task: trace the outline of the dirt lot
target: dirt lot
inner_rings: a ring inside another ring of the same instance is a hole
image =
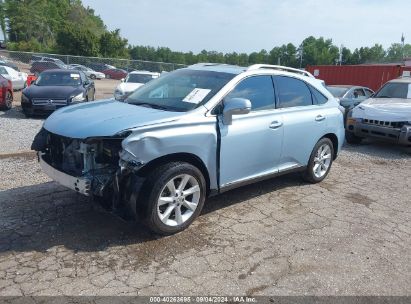
[[[201,294],[224,295],[234,294],[269,295],[411,295],[411,161],[411,150],[377,143],[369,143],[359,147],[347,146],[334,166],[328,180],[318,185],[305,185],[297,175],[287,176],[239,189],[208,201],[202,216],[186,231],[176,236],[161,238],[154,237],[138,224],[126,223],[94,206],[86,199],[52,182],[41,172],[36,160],[30,157],[0,159],[1,178],[0,189],[0,295],[157,295],[197,295]]]

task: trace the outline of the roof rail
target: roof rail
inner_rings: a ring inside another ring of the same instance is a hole
[[[312,74],[306,71],[288,67],[275,65],[259,64],[254,64],[256,65],[252,65],[246,70],[248,71],[252,71],[262,69],[271,69],[276,70],[289,72],[294,73],[301,74],[308,77],[315,78]]]

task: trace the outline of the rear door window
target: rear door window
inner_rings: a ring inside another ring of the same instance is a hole
[[[309,88],[305,82],[299,79],[294,78],[285,76],[278,76],[274,77],[277,90],[278,90],[278,108],[286,108],[306,106],[313,105],[313,101],[311,92]]]

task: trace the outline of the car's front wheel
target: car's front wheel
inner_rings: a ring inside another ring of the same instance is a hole
[[[333,144],[329,138],[323,138],[316,144],[313,150],[306,170],[303,176],[305,180],[311,183],[318,183],[324,180],[327,176],[331,168],[333,162],[334,156],[334,148]]]
[[[206,183],[203,175],[199,169],[190,164],[182,162],[174,162],[159,167],[150,174],[144,187],[141,202],[144,206],[144,222],[153,232],[164,235],[171,235],[186,229],[195,219],[200,213],[203,207],[206,195]]]

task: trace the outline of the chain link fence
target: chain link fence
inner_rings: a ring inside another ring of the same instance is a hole
[[[61,60],[65,65],[76,64],[83,65],[97,71],[103,71],[114,67],[115,68],[124,70],[128,72],[138,70],[154,72],[168,72],[185,67],[185,65],[172,63],[156,62],[137,60],[114,58],[87,57],[81,56],[63,55],[42,53],[0,50],[0,61],[8,62],[11,65],[17,66],[21,71],[30,73],[31,64],[35,61],[51,60],[49,58]]]

